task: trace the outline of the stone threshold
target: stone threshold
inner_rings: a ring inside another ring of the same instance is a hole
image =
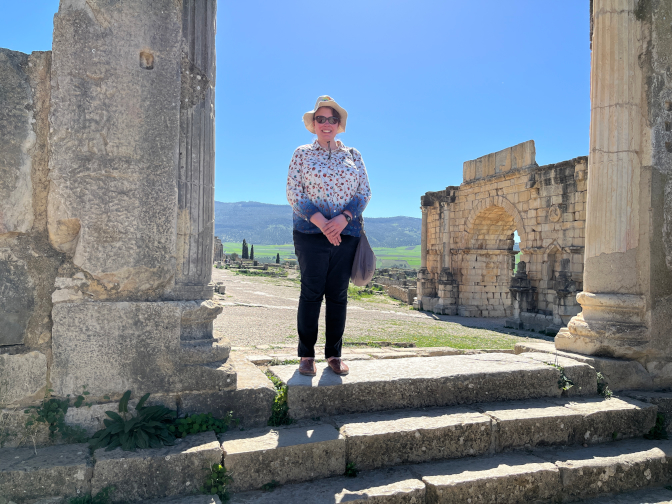
[[[596,373],[591,366],[565,358],[553,359],[548,354],[528,353],[520,355],[490,353],[486,354],[404,358],[393,361],[371,360],[350,362],[350,373],[346,376],[337,376],[323,363],[317,363],[317,375],[313,377],[299,375],[297,365],[273,366],[268,369],[286,384],[290,417],[296,419],[407,408],[443,406],[547,397],[559,397],[562,393],[558,385],[562,373],[557,366],[564,367],[565,376],[574,382],[574,387],[568,391],[570,395],[588,395],[597,393]]]

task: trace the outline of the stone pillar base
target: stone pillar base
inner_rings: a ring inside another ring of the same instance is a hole
[[[148,392],[155,394],[170,394],[209,390],[216,391],[236,389],[236,370],[227,362],[231,346],[227,340],[212,333],[212,321],[221,308],[213,306],[209,301],[193,302],[114,302],[58,303],[53,306],[53,363],[51,367],[51,382],[57,396],[77,396],[85,384],[93,399],[106,396],[115,398],[130,389],[137,398]]]
[[[646,304],[645,296],[622,294],[595,294],[581,291],[577,296],[577,300],[582,306],[582,312],[572,318],[567,326],[557,334],[555,341],[556,349],[591,355],[604,355],[622,358],[635,359],[642,357],[649,342],[649,332],[644,320]]]

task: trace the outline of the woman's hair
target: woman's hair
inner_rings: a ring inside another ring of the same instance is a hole
[[[319,107],[322,108],[328,108],[332,111],[332,115],[337,118],[339,123],[340,123],[341,118],[339,112],[333,108],[328,106],[324,106],[326,107]],[[313,115],[313,121],[315,117],[315,112]]]

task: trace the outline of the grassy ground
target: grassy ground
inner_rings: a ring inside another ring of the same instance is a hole
[[[349,342],[375,342],[379,341],[398,342],[410,342],[415,343],[416,347],[440,347],[444,346],[460,349],[513,349],[516,343],[528,341],[528,338],[502,332],[489,330],[481,328],[469,328],[455,323],[445,322],[439,325],[415,321],[398,321],[392,320],[377,324],[376,328],[364,336],[358,336],[346,335],[345,344]],[[324,343],[324,338],[320,337],[318,342]]]
[[[378,267],[389,267],[396,261],[406,261],[411,268],[420,268],[420,245],[412,247],[399,247],[395,248],[377,247],[372,248],[378,260]],[[285,244],[283,245],[254,245],[254,250],[255,258],[267,257],[274,258],[279,253],[282,260],[291,259],[295,258],[293,244]],[[235,253],[241,254],[242,250],[242,243],[225,242],[223,245],[224,252],[228,254]]]

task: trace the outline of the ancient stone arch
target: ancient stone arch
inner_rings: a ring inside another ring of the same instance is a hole
[[[486,198],[488,199],[479,200],[470,213],[465,224],[465,230],[463,235],[462,248],[469,248],[473,242],[474,238],[474,228],[477,217],[484,212],[493,208],[500,208],[513,220],[514,230],[517,230],[521,240],[521,248],[527,244],[524,222],[515,206],[506,198],[502,196],[496,196]],[[496,218],[502,217],[501,212]]]
[[[511,290],[518,250],[514,250],[513,232],[517,231],[520,238],[520,258],[528,264],[524,276],[518,279],[516,292],[526,299],[519,305],[525,308],[513,325],[526,325],[537,330],[557,325],[558,315],[556,290],[563,260],[569,259],[567,270],[561,275],[564,287],[569,283],[582,284],[587,158],[583,157],[547,166],[538,166],[535,160],[535,144],[530,141],[463,163],[464,182],[458,187],[448,187],[442,191],[426,193],[421,199],[423,212],[422,266],[418,276],[418,307],[444,314],[458,314],[466,316],[511,317],[514,313]],[[563,313],[572,312],[577,307],[566,305]]]

